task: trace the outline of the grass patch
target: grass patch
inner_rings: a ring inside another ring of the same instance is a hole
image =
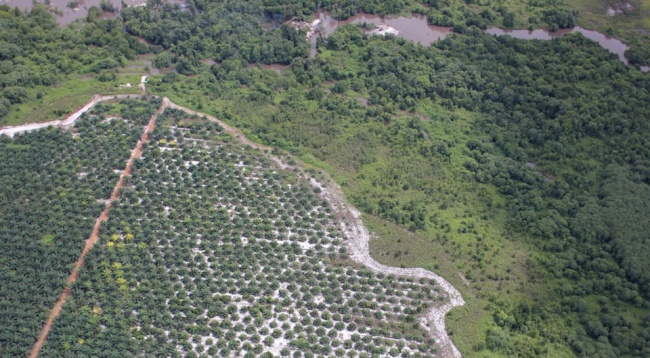
[[[300,159],[304,162],[308,164],[324,170],[328,172],[329,172],[333,171],[330,165],[320,160],[314,156],[310,153],[303,153],[300,155]]]
[[[465,144],[470,138],[475,119],[474,114],[461,109],[449,110],[432,100],[423,100],[413,112],[397,111],[389,122],[336,122],[337,134],[332,143],[323,142],[320,149],[277,145],[298,156],[305,164],[325,170],[337,182],[352,203],[365,212],[363,219],[373,235],[370,244],[371,255],[380,262],[394,267],[423,267],[443,276],[461,292],[467,303],[464,307],[454,309],[447,320],[447,326],[460,350],[465,354],[492,354],[482,347],[489,329],[497,329],[493,316],[496,312],[505,311],[522,303],[533,305],[546,299],[554,291],[541,289],[544,278],[534,259],[538,254],[529,237],[514,237],[507,225],[508,214],[504,198],[493,185],[477,183],[465,166],[465,161],[472,160]],[[249,89],[241,88],[230,89],[218,99],[211,99],[210,95],[194,88],[189,80],[174,84],[175,89],[159,93],[182,105],[195,108],[201,103],[203,110],[217,115],[230,114],[223,119],[240,128],[254,140],[259,140],[266,133],[254,131],[270,116],[277,115],[279,130],[288,130],[291,120],[282,118],[283,112],[278,110],[280,103],[291,96],[280,94],[270,99],[274,105],[246,100]],[[368,208],[381,200],[397,202],[401,205],[413,201],[423,205],[429,224],[425,229],[406,230],[405,226],[371,213]],[[416,142],[437,149],[430,157],[417,156],[413,139],[405,135],[404,127],[418,128],[423,137]],[[312,101],[301,101],[301,118],[312,118],[315,105]],[[341,103],[347,100],[357,103],[358,92],[349,91],[346,95],[328,94]],[[306,120],[304,130],[319,136],[321,130],[316,119]],[[556,352],[549,348],[547,357]],[[395,147],[404,149],[395,152]]]
[[[566,0],[567,5],[578,11],[579,15],[577,19],[579,25],[606,34],[610,36],[614,36],[631,45],[644,46],[648,46],[650,41],[650,36],[639,31],[641,29],[650,29],[650,1],[646,0],[636,1],[628,1],[634,8],[633,10],[625,11],[614,16],[607,15],[607,6],[615,3],[615,1],[601,0],[594,1],[588,0]]]
[[[40,241],[42,244],[47,246],[52,245],[55,235],[51,234],[45,234],[47,235],[43,235]]]
[[[126,66],[118,68],[118,73],[123,74],[138,74],[145,75],[149,74],[153,67],[152,62],[154,55],[150,54],[140,55],[135,59],[129,62]]]
[[[96,94],[108,95],[115,94],[138,94],[142,92],[138,86],[141,75],[131,74],[129,75],[119,75],[116,81],[108,82],[102,82],[94,78],[81,77],[68,80],[52,87],[39,87],[27,89],[28,95],[28,100],[21,104],[12,106],[10,113],[0,121],[1,126],[9,125],[10,126],[48,121],[54,119],[59,119],[81,107],[88,102]],[[120,84],[131,83],[132,87],[119,87]]]
[[[28,144],[20,144],[12,143],[8,143],[3,146],[7,149],[18,150],[26,150],[32,147]]]

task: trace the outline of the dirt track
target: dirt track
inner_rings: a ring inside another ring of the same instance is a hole
[[[90,236],[86,241],[84,248],[71,273],[66,282],[66,287],[53,308],[41,332],[37,341],[33,347],[29,357],[33,358],[37,357],[45,341],[55,319],[60,313],[65,302],[71,293],[71,286],[77,279],[79,271],[83,265],[86,256],[97,241],[99,237],[99,233],[102,223],[108,219],[108,214],[113,202],[119,198],[119,192],[124,184],[124,180],[130,173],[132,164],[141,154],[143,145],[148,139],[148,134],[154,130],[156,117],[162,112],[166,106],[162,105],[156,114],[152,116],[140,139],[137,143],[118,181],[113,190],[110,198],[107,202],[104,209],[96,221]],[[85,107],[84,111],[89,109]]]
[[[453,307],[465,305],[465,303],[460,293],[448,282],[443,278],[430,271],[420,268],[400,268],[383,265],[372,258],[369,253],[369,246],[370,234],[361,219],[361,214],[345,200],[342,191],[330,180],[330,185],[323,185],[312,178],[311,185],[320,188],[320,195],[330,203],[334,210],[341,218],[340,225],[347,238],[347,245],[350,250],[350,258],[375,272],[384,274],[417,278],[433,279],[448,296],[449,300],[441,306],[435,306],[426,311],[424,315],[419,318],[419,322],[427,329],[440,347],[440,353],[445,357],[461,357],[460,353],[451,340],[446,331],[445,324],[445,316]]]
[[[139,95],[120,95],[102,96],[96,95],[83,107],[69,116],[64,120],[56,120],[40,123],[34,123],[17,126],[8,126],[0,128],[0,135],[4,134],[13,137],[15,134],[50,127],[67,127],[73,125],[81,116],[84,113],[99,102],[115,99],[121,99],[131,97],[136,97]]]
[[[445,329],[445,316],[454,307],[464,305],[464,300],[458,291],[448,282],[443,278],[430,271],[420,268],[399,268],[386,266],[379,263],[372,258],[369,253],[369,244],[370,234],[362,222],[360,213],[348,203],[340,189],[329,179],[329,185],[324,185],[311,178],[311,186],[321,188],[321,197],[327,200],[341,217],[340,226],[348,239],[346,242],[350,250],[350,258],[376,272],[419,278],[433,279],[450,298],[443,305],[430,308],[418,321],[427,329],[440,347],[440,353],[445,357],[461,357],[460,353],[451,340]],[[141,138],[134,149],[128,162],[117,183],[105,208],[97,220],[90,237],[87,242],[66,283],[66,288],[55,305],[30,355],[31,358],[37,357],[51,327],[67,298],[71,294],[70,286],[76,281],[79,270],[83,265],[83,260],[97,240],[101,225],[107,218],[112,202],[118,199],[120,189],[123,185],[124,178],[130,174],[131,166],[135,159],[139,158],[143,144],[148,140],[148,135],[154,128],[157,115],[161,113],[167,108],[173,108],[185,111],[189,114],[201,116],[218,123],[228,133],[244,144],[266,151],[272,148],[250,141],[238,130],[212,116],[197,112],[173,103],[168,98],[164,98],[157,114],[153,115]],[[100,97],[96,95],[91,102],[65,120],[66,125],[70,125],[98,101],[115,98],[115,96]],[[275,156],[269,158],[282,168],[292,168],[282,158]],[[145,91],[146,76],[142,76],[141,87]],[[37,129],[25,125],[22,131]],[[11,135],[21,131],[13,131]],[[0,134],[6,133],[2,129]]]

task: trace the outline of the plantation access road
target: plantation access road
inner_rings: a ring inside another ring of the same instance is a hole
[[[52,310],[29,356],[31,358],[36,358],[38,355],[56,318],[60,313],[67,299],[71,294],[71,286],[77,280],[79,271],[83,265],[86,256],[97,241],[99,237],[99,233],[102,223],[108,219],[108,214],[113,202],[119,198],[120,189],[123,187],[125,178],[130,175],[131,168],[135,160],[140,157],[144,143],[148,141],[148,135],[154,130],[156,117],[165,110],[165,106],[162,104],[158,111],[152,116],[141,137],[133,151],[113,190],[111,195],[99,217],[97,218],[90,236],[86,241],[82,252],[75,264],[71,273],[66,281],[66,286]]]
[[[68,127],[74,124],[82,115],[96,104],[100,102],[116,99],[122,99],[130,97],[137,96],[132,94],[128,95],[123,94],[121,95],[102,96],[96,95],[86,105],[63,120],[56,120],[39,123],[34,123],[17,126],[8,126],[0,128],[0,135],[4,134],[12,137],[16,134],[50,127]]]
[[[86,105],[63,120],[56,120],[39,123],[34,123],[17,126],[8,126],[0,128],[0,135],[4,134],[12,137],[16,134],[49,127],[68,127],[72,125],[80,118],[82,114],[86,112],[95,105],[100,102],[116,99],[123,99],[138,95],[136,94],[121,94],[117,95],[95,95]],[[142,76],[138,86],[142,90],[142,94],[146,94],[146,87],[145,87],[147,76]]]
[[[419,320],[420,324],[427,329],[440,348],[441,355],[445,357],[462,357],[448,335],[445,326],[445,317],[452,308],[466,304],[461,295],[447,280],[432,272],[421,268],[397,268],[384,265],[376,261],[370,256],[369,249],[370,233],[362,222],[360,212],[346,201],[343,192],[325,173],[328,184],[323,184],[311,177],[310,184],[315,188],[320,188],[320,198],[328,201],[339,217],[339,224],[347,238],[346,242],[350,252],[350,258],[377,273],[407,277],[431,279],[435,281],[450,299],[442,305],[431,307]],[[66,288],[55,305],[29,357],[37,357],[55,318],[58,316],[65,301],[71,292],[70,287],[76,280],[84,259],[97,240],[101,224],[107,220],[110,207],[119,196],[119,191],[124,182],[124,178],[130,174],[131,166],[141,153],[143,144],[148,140],[148,135],[154,129],[156,117],[168,108],[181,110],[191,115],[196,115],[217,123],[242,144],[265,151],[273,148],[251,141],[240,131],[215,117],[174,104],[165,96],[157,113],[153,115],[132,153],[130,158],[115,187],[111,196],[96,223],[91,235],[86,244],[67,281]],[[84,107],[70,116],[64,121],[55,121],[46,123],[67,123],[62,126],[71,125],[86,111],[98,102],[116,98],[125,98],[129,95],[118,96],[96,96]],[[297,166],[290,165],[282,158],[269,154],[270,159],[282,169],[293,169]],[[33,125],[13,127],[11,132],[0,132],[0,134],[13,134],[40,128]],[[141,78],[140,86],[145,93],[146,75]]]

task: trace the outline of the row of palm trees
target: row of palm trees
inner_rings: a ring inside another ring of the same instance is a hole
[[[96,353],[100,348],[115,352],[102,342],[118,332],[131,343],[125,355],[186,356],[230,355],[260,356],[280,342],[286,342],[277,354],[281,356],[311,356],[341,354],[351,356],[382,354],[407,357],[434,354],[435,346],[414,318],[439,297],[430,282],[377,274],[365,269],[331,266],[330,259],[347,258],[345,240],[327,203],[323,203],[307,186],[297,184],[297,174],[272,169],[259,151],[213,141],[193,141],[199,136],[215,136],[213,132],[197,133],[165,126],[156,128],[119,200],[102,230],[100,244],[91,253],[74,289],[72,305],[63,312],[66,327],[55,326],[43,351],[53,355],[64,351],[82,355]],[[198,119],[177,117],[172,120],[174,127],[180,120],[199,127]]]
[[[54,303],[63,290],[72,265],[79,255],[103,206],[98,200],[108,198],[119,176],[114,170],[123,170],[126,162],[142,131],[141,123],[148,120],[155,108],[149,101],[131,100],[119,105],[126,111],[138,111],[140,116],[131,115],[129,121],[120,120],[106,121],[107,113],[88,113],[69,130],[50,128],[16,135],[13,139],[0,135],[0,248],[0,322],[0,356],[24,356],[30,350]]]

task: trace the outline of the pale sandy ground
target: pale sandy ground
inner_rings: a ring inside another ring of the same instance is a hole
[[[86,112],[96,104],[100,102],[115,99],[120,99],[138,96],[134,94],[123,94],[121,95],[104,96],[96,95],[86,105],[63,120],[56,120],[40,123],[35,123],[16,126],[9,126],[0,128],[0,135],[4,134],[12,137],[16,134],[49,127],[67,127],[72,125],[80,118],[82,114]],[[142,89],[143,95],[146,91],[145,85],[147,76],[142,76],[139,86]]]
[[[337,212],[343,215],[345,220],[341,221],[341,226],[345,235],[348,239],[347,244],[350,249],[350,258],[355,261],[361,263],[375,272],[400,276],[407,276],[415,278],[425,278],[434,280],[448,296],[449,300],[442,305],[430,308],[420,319],[420,323],[429,331],[440,347],[440,351],[444,357],[461,357],[460,353],[451,340],[445,328],[445,315],[454,307],[466,304],[460,293],[448,282],[443,278],[430,271],[420,268],[400,268],[383,265],[373,259],[369,253],[369,245],[370,235],[367,229],[363,224],[360,213],[344,200],[341,190],[332,184],[324,186],[312,178],[311,182],[312,186],[321,188],[321,194]]]
[[[439,285],[440,289],[448,295],[449,299],[444,304],[430,308],[420,319],[420,323],[428,330],[440,348],[440,354],[445,357],[461,357],[460,353],[451,340],[447,333],[445,326],[445,315],[454,307],[466,304],[461,295],[448,281],[432,272],[421,268],[399,268],[383,265],[374,260],[369,253],[369,243],[370,235],[367,229],[363,224],[360,213],[347,202],[339,188],[333,185],[323,185],[311,177],[311,186],[321,188],[321,196],[328,201],[333,208],[344,218],[340,224],[347,239],[347,244],[350,250],[350,258],[376,272],[416,278],[425,278],[434,280]],[[216,122],[227,132],[237,138],[240,142],[262,150],[272,149],[249,140],[238,130],[212,116],[196,112],[175,104],[165,98],[162,106],[183,110],[190,114],[194,114]],[[281,169],[292,168],[283,159],[272,155],[270,159],[276,163]]]
[[[460,293],[448,282],[443,278],[430,271],[420,268],[399,268],[383,265],[373,259],[369,253],[369,246],[370,234],[361,219],[361,214],[345,200],[343,193],[330,179],[329,184],[325,185],[311,177],[310,182],[313,187],[320,188],[320,196],[329,202],[332,207],[341,217],[340,225],[347,238],[346,242],[350,252],[350,258],[375,272],[416,278],[424,278],[434,280],[449,298],[444,304],[430,308],[419,320],[421,325],[428,330],[440,348],[439,354],[445,357],[461,357],[460,353],[451,340],[446,331],[445,324],[445,316],[454,307],[466,304]],[[65,119],[43,123],[4,128],[0,129],[0,134],[6,134],[10,136],[19,133],[51,126],[71,126],[85,112],[99,102],[117,98],[124,98],[130,95],[120,95],[116,96],[96,96],[85,106]],[[252,142],[238,130],[212,116],[196,112],[173,103],[168,98],[164,98],[159,114],[166,108],[174,108],[182,110],[190,114],[195,114],[217,123],[242,143],[265,151],[271,148]],[[276,156],[269,156],[280,168],[292,168],[283,159]],[[139,86],[145,92],[146,76],[142,76]],[[283,347],[282,340],[277,340],[275,348]]]

